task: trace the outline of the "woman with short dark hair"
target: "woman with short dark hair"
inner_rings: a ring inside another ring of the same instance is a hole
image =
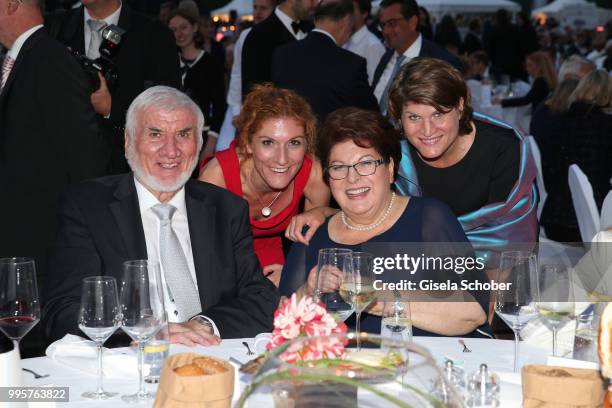
[[[417,58],[404,65],[392,85],[389,94],[389,111],[392,117],[402,128],[406,139],[402,144],[403,155],[396,184],[400,193],[437,198],[450,206],[474,246],[515,242],[535,242],[537,235],[537,221],[536,217],[537,197],[534,182],[536,169],[521,135],[506,124],[473,112],[469,92],[460,72],[446,62],[428,58]]]
[[[293,243],[283,273],[280,288],[282,296],[297,292],[301,296],[312,296],[316,287],[323,292],[337,290],[342,279],[337,271],[326,270],[320,277],[316,270],[318,253],[322,248],[345,248],[356,251],[379,248],[381,252],[374,256],[389,256],[381,253],[390,248],[389,243],[403,243],[402,248],[409,252],[415,247],[405,244],[429,242],[436,244],[419,248],[417,256],[439,250],[450,256],[459,254],[473,256],[473,250],[456,218],[446,205],[434,199],[398,195],[394,190],[398,164],[401,159],[400,135],[380,113],[353,108],[342,108],[329,115],[322,128],[317,151],[323,165],[325,180],[340,208],[339,212],[327,218],[306,246],[301,243]],[[487,292],[466,292],[459,290],[454,293],[462,305],[447,300],[410,302],[414,335],[449,335],[475,336],[487,331],[486,314],[489,298]],[[365,311],[361,321],[361,329],[368,332],[380,332],[383,292],[379,292],[379,300]],[[461,275],[461,279],[485,281],[483,270],[473,270]],[[434,279],[434,272],[422,268],[418,279]],[[436,278],[455,280],[459,275],[452,270]],[[392,290],[386,294],[393,299]],[[317,275],[321,284],[316,285]],[[348,325],[355,324],[350,319]]]

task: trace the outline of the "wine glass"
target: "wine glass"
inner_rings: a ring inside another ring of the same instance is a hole
[[[97,344],[98,379],[96,391],[89,391],[82,394],[83,397],[93,399],[107,399],[116,395],[116,392],[107,392],[103,390],[102,380],[103,376],[102,363],[102,346],[107,339],[113,334],[120,325],[121,317],[119,313],[119,306],[116,279],[114,277],[102,276],[87,277],[83,279],[83,283],[81,297],[81,304],[78,321],[78,328]]]
[[[568,271],[563,265],[547,264],[540,267],[539,277],[540,299],[537,305],[539,315],[543,318],[546,325],[551,328],[553,337],[553,356],[557,356],[557,340],[558,328],[564,323],[574,318],[575,305],[573,299]]]
[[[154,337],[167,321],[167,317],[165,312],[159,264],[156,262],[145,260],[124,261],[124,270],[120,292],[120,305],[122,316],[122,328],[138,345],[139,390],[135,394],[121,396],[125,402],[141,402],[153,399],[153,395],[145,390],[143,370],[144,347],[146,342]]]
[[[40,307],[38,297],[35,263],[33,259],[15,257],[0,259],[0,330],[13,341],[15,348],[19,351],[19,342],[38,322],[40,318]]]
[[[351,303],[356,313],[356,330],[357,350],[360,351],[360,317],[363,310],[373,301],[376,296],[373,284],[374,280],[373,273],[373,255],[365,252],[354,252],[345,257],[345,264],[343,270],[343,279],[339,292],[341,296],[347,303]]]
[[[327,284],[327,280],[330,274],[336,272],[341,278],[343,269],[345,262],[345,257],[350,255],[352,251],[348,249],[336,248],[319,249],[317,270],[316,285],[314,296],[316,301],[324,304],[326,309],[337,321],[344,322],[354,311],[352,304],[344,301],[340,295],[338,290],[330,288]]]
[[[518,363],[520,331],[526,324],[538,315],[536,306],[539,294],[537,277],[538,273],[536,255],[528,251],[508,251],[502,253],[498,275],[498,282],[508,283],[505,290],[497,290],[495,302],[495,310],[498,316],[513,330],[515,337],[514,372],[518,371]]]

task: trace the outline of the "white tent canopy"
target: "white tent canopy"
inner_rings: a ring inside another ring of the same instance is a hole
[[[215,16],[229,15],[231,10],[236,10],[238,17],[252,14],[253,4],[253,0],[232,0],[231,2],[220,8],[212,11],[210,15]]]
[[[606,9],[599,8],[593,3],[588,2],[584,0],[555,0],[555,1],[543,7],[533,10],[531,16],[538,19],[545,18],[554,18],[562,24],[567,25],[581,25],[587,28],[595,27],[596,25],[603,24],[611,17],[611,11]]]
[[[511,12],[519,12],[522,6],[510,0],[417,0],[418,5],[424,7],[429,12],[431,16],[439,20],[444,14],[475,14],[494,13],[499,9],[503,8]],[[377,10],[381,1],[374,1],[372,4],[373,10]]]

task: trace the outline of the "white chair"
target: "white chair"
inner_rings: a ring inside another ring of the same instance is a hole
[[[544,204],[547,197],[547,193],[544,184],[542,171],[541,156],[536,140],[533,136],[526,136],[525,139],[529,150],[535,162],[537,169],[536,182],[539,194],[539,201],[537,211],[538,221],[541,215]]]
[[[574,208],[575,210],[580,231],[583,242],[590,242],[599,230],[600,226],[600,216],[594,199],[592,187],[587,177],[576,164],[572,164],[569,168],[568,175],[568,180]]]
[[[606,196],[602,205],[600,223],[600,231],[604,231],[612,228],[612,190],[610,190]]]

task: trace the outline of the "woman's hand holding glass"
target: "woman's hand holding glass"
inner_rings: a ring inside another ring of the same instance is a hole
[[[347,264],[347,258],[351,256],[351,251],[347,249],[333,248],[319,250],[318,264],[315,275],[315,285],[314,296],[316,300],[322,302],[325,306],[327,311],[333,315],[337,321],[345,321],[353,312],[353,305],[349,302],[344,301],[340,295],[339,290],[343,280],[343,269]]]

